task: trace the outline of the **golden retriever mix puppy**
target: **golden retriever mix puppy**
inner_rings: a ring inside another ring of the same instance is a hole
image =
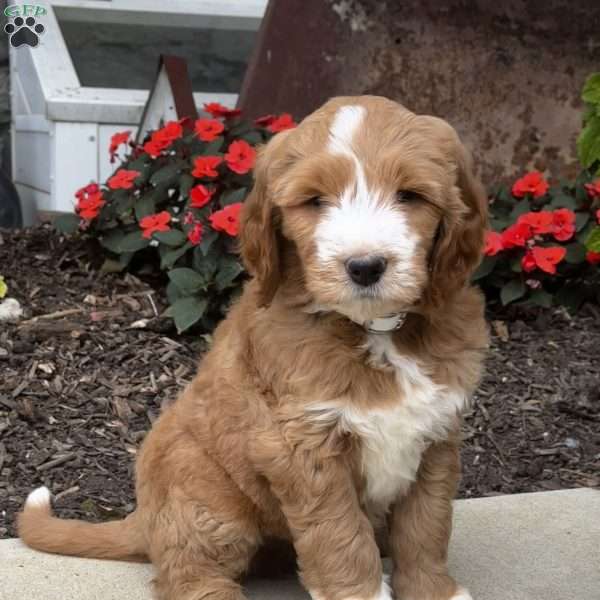
[[[99,558],[152,561],[156,568],[155,592],[160,600],[243,600],[238,581],[265,538],[286,538],[293,543],[303,584],[315,600],[467,600],[471,596],[450,577],[446,566],[453,498],[459,477],[459,418],[479,380],[487,338],[481,295],[468,281],[480,258],[486,221],[486,199],[455,131],[441,119],[414,114],[384,97],[333,98],[294,129],[277,134],[259,155],[254,190],[244,206],[240,248],[252,279],[214,336],[214,345],[178,401],[164,412],[144,441],[137,462],[137,510],[123,521],[95,524],[52,517],[49,490],[41,487],[30,494],[19,520],[20,536],[29,546],[49,552]],[[384,577],[377,539],[385,529],[394,566],[390,587]]]

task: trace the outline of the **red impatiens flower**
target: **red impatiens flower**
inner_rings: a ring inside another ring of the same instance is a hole
[[[536,198],[543,196],[548,191],[549,185],[540,172],[536,171],[532,171],[516,181],[512,188],[512,194],[516,197],[521,198],[528,194],[532,194]]]
[[[214,119],[199,119],[195,121],[195,133],[200,140],[207,142],[213,141],[215,139],[224,131],[224,126],[222,122]]]
[[[87,198],[89,195],[94,194],[100,190],[100,189],[97,183],[91,183],[81,188],[75,192],[75,196],[79,199],[83,198]]]
[[[111,163],[112,161],[113,163],[119,146],[128,142],[131,132],[132,131],[124,131],[113,134],[110,140],[109,151]]]
[[[167,148],[177,139],[181,138],[183,134],[183,127],[180,121],[170,121],[165,124],[165,126],[153,132],[150,140],[144,144],[144,149],[148,154],[154,158]]]
[[[186,225],[189,225],[193,223],[195,219],[193,213],[188,211],[185,215],[183,219],[183,223]]]
[[[575,233],[575,225],[576,215],[572,210],[565,208],[554,210],[553,215],[553,225],[552,232],[555,238],[560,241],[565,241],[570,239]]]
[[[270,131],[274,133],[293,128],[297,125],[289,113],[283,113],[279,116],[271,115],[266,115],[255,120],[256,125],[265,127]]]
[[[188,233],[188,239],[193,246],[197,245],[201,242],[202,238],[203,227],[200,222],[196,222],[193,227]]]
[[[119,189],[131,189],[134,185],[134,181],[141,173],[135,170],[119,169],[112,177],[108,179],[107,184],[109,188],[114,190]]]
[[[230,118],[241,114],[241,110],[237,109],[230,109],[224,106],[217,102],[212,102],[210,103],[205,103],[203,106],[204,111],[210,114],[216,118],[222,117],[226,118]]]
[[[218,156],[202,156],[196,158],[194,161],[194,168],[191,174],[197,178],[205,177],[212,178],[219,176],[216,167],[222,162],[222,158]]]
[[[191,201],[190,206],[194,208],[201,208],[210,202],[211,199],[215,192],[215,189],[209,189],[200,183],[190,190],[189,196]]]
[[[566,249],[562,247],[543,247],[535,246],[527,251],[520,264],[525,272],[532,272],[536,267],[547,273],[552,274],[556,274],[556,265],[562,261],[566,254]]]
[[[600,197],[600,178],[590,183],[584,185],[589,197],[593,199]]]
[[[240,174],[244,174],[250,171],[254,167],[256,156],[256,150],[244,140],[236,140],[229,145],[228,150],[224,157],[229,168],[236,173]]]
[[[239,226],[240,212],[242,207],[242,203],[236,203],[227,206],[209,216],[209,220],[214,230],[227,232],[226,233],[231,236],[236,236],[239,231]]]
[[[484,254],[487,256],[494,256],[504,249],[504,247],[502,239],[502,235],[496,232],[492,231],[486,231],[485,243]]]
[[[502,234],[502,242],[505,249],[517,247],[524,247],[533,234],[531,227],[526,223],[520,222],[522,223],[517,222],[506,229]]]
[[[76,207],[76,211],[80,217],[86,220],[91,220],[95,218],[106,203],[100,191],[95,191],[95,192],[79,197]]]
[[[587,251],[586,255],[586,259],[588,263],[593,264],[600,264],[600,252]]]
[[[169,223],[171,219],[170,213],[166,211],[164,211],[151,215],[149,215],[141,219],[139,223],[143,231],[143,238],[150,238],[154,232],[160,232],[169,231],[170,229]]]
[[[538,212],[529,212],[522,215],[518,218],[517,223],[526,223],[531,229],[533,234],[545,234],[553,232],[553,213],[549,211],[540,211]]]

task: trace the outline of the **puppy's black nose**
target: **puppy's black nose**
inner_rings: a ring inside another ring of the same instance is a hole
[[[385,258],[380,256],[373,256],[369,257],[354,257],[347,260],[345,264],[346,270],[353,281],[362,286],[369,286],[375,283],[380,279],[386,268],[387,262]]]

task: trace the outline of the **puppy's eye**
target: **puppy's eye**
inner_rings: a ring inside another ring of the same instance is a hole
[[[396,195],[396,198],[399,203],[412,203],[419,202],[424,200],[423,196],[417,192],[412,190],[399,190]]]
[[[323,201],[321,197],[317,196],[313,196],[306,201],[305,204],[307,206],[318,208],[322,206],[323,205]]]

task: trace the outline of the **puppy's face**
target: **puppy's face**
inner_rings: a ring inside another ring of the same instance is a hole
[[[464,151],[454,131],[440,119],[414,115],[397,104],[381,98],[363,97],[334,99],[301,123],[297,129],[275,136],[261,157],[254,196],[247,203],[245,226],[260,212],[264,228],[279,229],[279,235],[292,244],[298,256],[305,286],[312,298],[315,308],[340,312],[359,322],[415,308],[432,282],[436,249],[449,226],[464,222],[472,215],[464,196],[473,192],[460,189],[459,181],[464,160]],[[242,240],[251,271],[254,263],[245,231]],[[482,237],[483,223],[481,219],[477,222],[478,236]],[[278,252],[275,242],[270,252]],[[264,222],[267,211],[271,218]],[[260,280],[260,267],[255,270]]]

